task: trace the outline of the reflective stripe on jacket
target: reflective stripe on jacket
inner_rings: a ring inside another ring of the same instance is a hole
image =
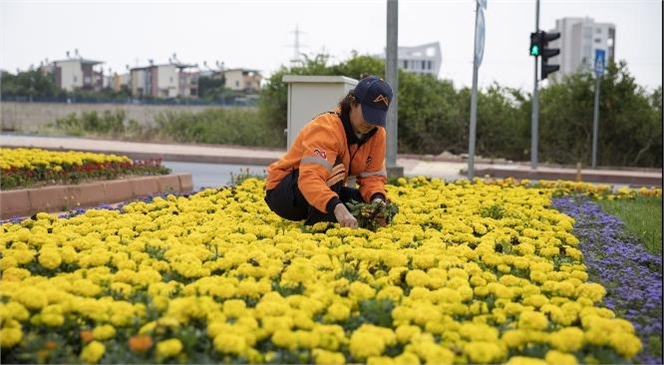
[[[358,149],[358,144],[353,144],[349,146],[341,117],[335,113],[324,113],[317,116],[303,127],[287,153],[267,168],[266,190],[274,189],[282,179],[296,169],[300,169],[298,181],[299,188],[308,203],[320,211],[326,213],[328,203],[339,196],[327,185],[328,180],[336,181],[340,172],[337,164],[342,162],[345,169],[345,174],[342,181],[346,183],[348,176],[355,176],[363,199],[368,202],[372,196],[377,193],[387,196],[384,186],[387,181],[385,162],[386,133],[384,128],[378,127],[376,132],[363,144]]]

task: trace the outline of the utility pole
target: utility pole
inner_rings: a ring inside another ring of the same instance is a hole
[[[388,176],[403,177],[403,168],[396,165],[398,142],[398,103],[399,99],[398,86],[398,17],[398,0],[387,0],[387,16],[386,53],[385,80],[392,87],[393,93],[393,97],[388,110],[386,128],[387,137],[386,154],[386,167]]]

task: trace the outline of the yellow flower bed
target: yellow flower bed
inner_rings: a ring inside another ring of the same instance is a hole
[[[132,161],[129,157],[111,154],[94,153],[75,151],[51,151],[34,148],[0,148],[0,187],[4,190],[19,188],[26,188],[36,185],[69,184],[75,184],[88,180],[111,180],[122,176],[137,175],[155,175],[166,174],[171,171],[161,166],[161,159],[138,161]]]
[[[3,361],[114,363],[154,362],[349,363],[389,364],[424,363],[593,363],[630,359],[642,349],[632,325],[602,305],[605,288],[589,281],[578,240],[572,233],[573,219],[550,208],[550,196],[572,188],[559,183],[544,183],[537,189],[509,180],[447,183],[438,179],[412,178],[387,187],[390,197],[400,208],[391,225],[374,232],[364,229],[352,230],[322,223],[309,228],[278,218],[263,202],[264,181],[250,178],[236,188],[209,189],[188,197],[155,198],[151,203],[135,202],[124,207],[124,213],[111,210],[93,210],[69,219],[59,219],[44,213],[18,224],[3,224],[0,239],[1,340]]]
[[[62,169],[62,165],[76,165],[81,166],[89,162],[102,164],[111,162],[120,163],[130,163],[133,161],[125,156],[120,156],[112,154],[105,154],[75,151],[52,151],[34,148],[0,148],[0,169],[5,170],[9,170],[13,168],[19,169],[23,168],[33,170],[39,168],[43,168]]]

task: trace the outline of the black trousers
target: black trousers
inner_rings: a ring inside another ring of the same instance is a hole
[[[299,174],[299,170],[295,170],[284,178],[275,188],[266,191],[265,201],[271,210],[283,218],[294,221],[306,220],[304,225],[312,225],[319,222],[337,222],[336,218],[333,212],[323,213],[308,203],[302,194],[297,184]],[[341,201],[344,203],[354,200],[358,202],[364,202],[358,189],[343,186],[343,182],[340,182],[329,188],[338,194]]]

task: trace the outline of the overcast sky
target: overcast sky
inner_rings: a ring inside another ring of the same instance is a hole
[[[165,64],[174,53],[181,62],[213,65],[223,61],[226,68],[248,68],[260,70],[266,77],[293,58],[296,26],[300,31],[300,52],[314,56],[321,53],[330,54],[332,64],[347,60],[354,50],[361,55],[383,53],[386,40],[386,0],[324,1],[226,1],[60,1],[0,0],[0,68],[15,73],[17,68],[24,70],[45,60],[53,61],[65,58],[68,50],[73,56],[75,48],[85,58],[103,61],[103,71],[124,72],[126,67],[145,66],[150,58],[157,64]],[[555,27],[555,20],[565,17],[591,17],[597,22],[612,23],[616,26],[616,58],[626,61],[630,72],[639,84],[651,90],[662,84],[662,2],[658,0],[540,0],[540,29],[548,30]],[[451,79],[456,87],[471,87],[475,12],[474,0],[399,0],[399,46],[411,46],[440,41],[443,60],[439,78]],[[486,87],[496,81],[499,85],[533,91],[533,59],[528,55],[529,35],[535,28],[536,0],[489,0],[485,15],[486,31],[484,57],[479,73],[479,87]]]

